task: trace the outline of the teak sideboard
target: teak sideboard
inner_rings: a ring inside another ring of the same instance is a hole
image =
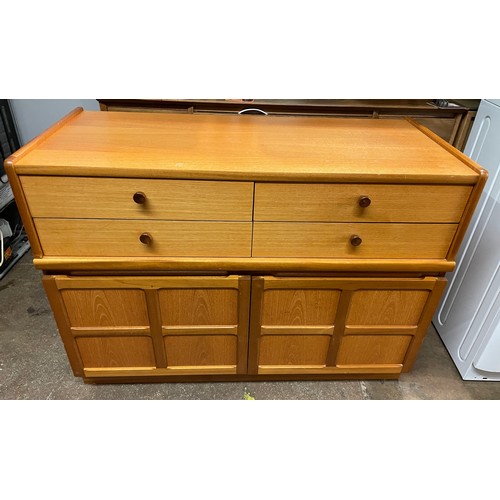
[[[437,136],[414,121],[303,117],[85,112],[78,108],[4,162],[32,245],[35,266],[44,272],[43,282],[74,374],[89,382],[213,380],[263,380],[365,378],[396,378],[412,368],[446,282],[445,273],[454,269],[454,259],[487,178],[487,172]]]

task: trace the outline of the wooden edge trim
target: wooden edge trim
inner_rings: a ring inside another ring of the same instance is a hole
[[[109,271],[164,271],[187,272],[228,271],[269,273],[290,272],[404,272],[433,273],[452,272],[455,268],[455,262],[442,259],[308,259],[274,259],[250,258],[232,259],[208,258],[204,259],[172,258],[120,258],[45,257],[33,259],[36,269],[61,272],[82,271],[101,271],[105,269]]]
[[[88,368],[84,369],[84,373],[85,377],[94,378],[119,378],[129,376],[159,377],[164,376],[202,375],[215,375],[236,374],[236,367],[231,365],[226,366],[186,367],[180,366],[161,369],[156,369],[147,367],[127,368],[113,368],[109,369],[95,368]],[[275,374],[294,375],[330,375],[371,374],[375,375],[390,374],[397,374],[401,373],[402,365],[346,365],[337,367],[309,367],[273,366],[259,367],[259,375],[271,375]]]
[[[130,368],[105,369],[99,368],[87,368],[83,370],[86,377],[113,377],[140,376],[171,376],[194,375],[215,375],[236,374],[236,366],[231,365],[221,366],[186,367],[180,366],[164,368]]]
[[[79,107],[69,113],[41,134],[32,140],[5,159],[4,164],[7,175],[12,188],[17,205],[35,258],[42,258],[43,252],[37,232],[31,216],[21,183],[19,179],[17,170],[15,167],[16,162],[22,158],[52,135],[65,124],[83,111],[83,108]]]
[[[337,308],[334,327],[335,329],[335,334],[332,338],[329,345],[326,358],[326,367],[331,368],[336,366],[336,361],[342,338],[344,336],[345,326],[354,291],[347,289],[342,289]]]
[[[390,373],[358,373],[354,372],[329,374],[330,373],[310,374],[305,373],[295,374],[255,375],[242,375],[233,373],[200,375],[199,373],[195,374],[185,375],[182,373],[166,376],[162,375],[156,375],[153,369],[150,374],[135,376],[132,371],[125,375],[118,377],[109,377],[105,374],[95,377],[83,377],[84,383],[95,385],[104,384],[159,383],[191,383],[200,382],[204,383],[223,382],[244,382],[283,381],[288,382],[293,381],[306,380],[310,381],[357,380],[396,380],[400,378],[400,372]]]
[[[5,161],[6,170],[14,168],[15,163],[25,156],[36,147],[45,141],[58,130],[72,120],[78,115],[83,112],[83,107],[77,107],[55,123],[49,128],[12,154]]]
[[[379,327],[367,326],[345,326],[345,335],[370,335],[374,334],[389,335],[416,335],[418,330],[418,326],[396,326],[383,326]]]
[[[204,276],[189,276],[185,277],[177,276],[160,276],[156,277],[132,276],[104,276],[106,277],[98,276],[58,276],[56,284],[59,290],[72,289],[86,289],[101,288],[99,289],[119,288],[141,290],[147,291],[151,289],[162,289],[189,288],[238,289],[238,277],[232,276],[222,276],[218,277]]]
[[[83,363],[76,345],[76,341],[71,332],[70,325],[62,298],[57,288],[55,276],[43,276],[42,281],[46,294],[53,312],[56,323],[67,354],[70,365],[75,376],[83,376]]]
[[[238,335],[238,325],[230,326],[204,326],[162,326],[162,336],[194,335]]]
[[[150,329],[156,365],[157,368],[166,368],[168,365],[166,352],[162,332],[161,309],[157,289],[144,289],[148,316],[149,318]]]
[[[261,336],[268,335],[325,335],[332,336],[334,333],[334,327],[329,325],[323,326],[304,326],[300,327],[292,326],[261,326]]]
[[[134,372],[134,373],[146,371],[148,374],[157,369],[153,366],[142,366],[138,367],[117,367],[101,368],[103,367],[95,368],[84,368],[85,376],[95,372],[103,372],[111,374],[109,375],[115,374],[118,372]]]
[[[411,370],[420,350],[421,345],[424,339],[429,327],[436,308],[440,300],[447,283],[447,278],[438,278],[434,287],[427,300],[421,317],[419,323],[416,334],[413,338],[406,355],[403,365],[403,372],[407,372]]]
[[[396,365],[341,365],[334,367],[318,367],[282,366],[259,366],[259,374],[265,375],[280,374],[302,374],[352,374],[350,373],[368,374],[401,373],[402,365],[394,364]]]
[[[193,180],[223,181],[264,182],[276,182],[281,183],[285,182],[306,183],[342,183],[349,184],[354,183],[377,184],[438,184],[471,185],[477,181],[477,175],[474,171],[469,175],[464,175],[455,177],[442,174],[418,174],[412,175],[388,174],[384,175],[372,174],[364,174],[354,178],[352,174],[324,174],[320,173],[310,174],[294,174],[292,179],[288,171],[282,174],[275,173],[235,172],[227,173],[208,170],[191,170],[188,177]],[[145,178],[145,173],[136,168],[121,166],[106,167],[88,166],[84,168],[71,165],[61,166],[57,165],[44,168],[37,165],[24,164],[15,166],[18,173],[24,175],[43,175],[81,177],[108,177]],[[186,179],[186,173],[178,170],[169,170],[160,167],[147,169],[147,179]]]
[[[251,299],[249,331],[248,364],[248,374],[257,375],[259,367],[258,364],[260,347],[261,325],[261,320],[263,301],[264,283],[265,279],[261,276],[252,277],[251,290]]]
[[[14,196],[16,203],[30,243],[33,255],[36,258],[42,258],[43,252],[39,237],[33,220],[29,208],[20,180],[13,166],[6,166],[6,171]]]
[[[292,289],[296,288],[305,289],[321,289],[345,291],[355,291],[375,288],[378,290],[404,289],[415,290],[432,290],[435,285],[437,277],[411,278],[389,278],[381,277],[367,278],[361,277],[347,278],[337,277],[317,279],[319,277],[291,278],[285,277],[283,278],[271,276],[265,278],[264,290],[283,289]]]
[[[454,260],[457,253],[464,238],[469,225],[474,214],[474,212],[479,202],[488,178],[488,174],[484,176],[481,176],[477,183],[474,187],[466,206],[463,215],[451,244],[447,255],[447,259]]]
[[[238,281],[239,285],[238,300],[238,323],[236,332],[237,336],[237,365],[236,370],[237,374],[247,374],[248,370],[248,357],[249,339],[250,317],[251,293],[252,281],[250,276],[240,276]]]
[[[482,177],[487,178],[488,172],[478,164],[468,157],[463,153],[450,144],[433,132],[423,125],[419,123],[413,119],[409,117],[405,117],[407,121],[439,145],[458,159],[464,163],[475,172]]]
[[[114,336],[150,336],[150,327],[136,327],[132,326],[127,328],[101,328],[79,327],[70,327],[71,334],[75,337],[92,336],[98,337],[103,336],[109,337]]]

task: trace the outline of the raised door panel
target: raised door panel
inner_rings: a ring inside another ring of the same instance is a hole
[[[341,342],[336,361],[337,366],[358,365],[402,365],[412,340],[412,336],[394,335],[387,336],[385,335],[377,334],[375,335],[354,335],[344,337]]]
[[[224,325],[235,326],[238,322],[238,290],[234,288],[225,289],[211,288],[189,288],[187,289],[163,289],[159,291],[161,313],[164,326],[191,326]]]
[[[265,299],[262,308],[262,326],[284,325],[288,326],[333,325],[340,293],[338,290],[310,289],[301,289],[294,288],[290,289],[267,289],[265,292]]]
[[[139,326],[148,327],[149,321],[145,297],[143,290],[109,289],[86,289],[78,290],[73,289],[69,290],[62,290],[61,294],[66,307],[71,327],[103,328],[112,327],[126,327]]]
[[[156,367],[153,345],[151,338],[144,336],[117,336],[113,337],[76,337],[76,342],[84,367],[88,369],[105,368],[105,369],[122,368],[131,368],[152,369]]]
[[[408,326],[417,326],[429,294],[429,290],[406,290],[397,289],[393,290],[364,290],[354,291],[352,297],[346,320],[346,326],[363,326],[367,325],[380,326],[393,326],[397,325]]]
[[[327,356],[331,338],[331,335],[316,335],[294,334],[269,335],[264,332],[261,338],[259,357],[259,367],[265,368],[274,367],[286,367],[302,369],[313,368],[311,367],[320,368],[326,366]]]
[[[164,338],[165,348],[167,353],[168,367],[179,369],[183,367],[194,370],[195,369],[201,370],[205,367],[219,367],[221,371],[225,369],[229,373],[235,373],[238,362],[238,340],[237,335],[233,334],[227,335],[166,335]]]

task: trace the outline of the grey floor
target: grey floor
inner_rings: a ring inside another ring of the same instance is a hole
[[[433,326],[429,331],[413,371],[402,375],[399,381],[256,382],[248,383],[198,383],[94,385],[86,384],[72,374],[50,309],[40,281],[41,273],[33,268],[32,257],[28,252],[0,283],[0,399],[6,400],[23,399],[103,399],[201,399],[205,400],[224,399],[239,400],[247,393],[256,399],[294,399],[369,400],[500,400],[500,382],[463,382]]]

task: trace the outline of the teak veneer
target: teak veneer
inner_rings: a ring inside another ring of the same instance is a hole
[[[33,250],[35,266],[44,272],[43,282],[74,374],[89,382],[369,378],[397,378],[412,367],[446,282],[445,273],[454,269],[454,259],[487,179],[487,172],[430,131],[413,121],[350,119],[87,112],[78,108],[4,162]]]

